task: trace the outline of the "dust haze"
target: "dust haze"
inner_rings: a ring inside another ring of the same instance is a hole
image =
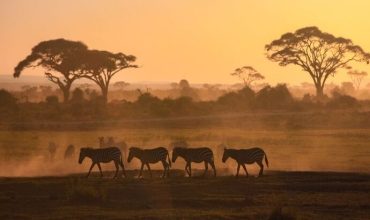
[[[231,157],[223,164],[221,160],[224,148],[217,147],[222,143],[228,148],[241,149],[246,149],[254,147],[260,147],[265,151],[269,162],[268,167],[263,159],[265,175],[270,171],[296,171],[369,172],[370,163],[368,159],[370,155],[370,149],[366,143],[370,136],[370,132],[366,130],[295,130],[268,130],[260,129],[262,125],[253,124],[257,129],[240,129],[230,125],[241,119],[223,118],[220,127],[210,127],[206,125],[192,129],[133,129],[123,130],[115,127],[108,131],[70,131],[46,132],[40,131],[22,132],[23,139],[16,140],[18,133],[2,131],[2,143],[0,176],[13,177],[56,176],[76,174],[86,175],[92,163],[90,158],[85,158],[82,164],[78,164],[79,148],[88,147],[99,148],[98,136],[114,136],[117,141],[127,141],[128,147],[137,146],[148,149],[161,146],[168,147],[169,143],[175,140],[185,140],[189,143],[189,147],[208,147],[213,150],[217,176],[230,176],[236,174],[237,164]],[[131,162],[127,164],[127,155],[124,155],[125,170],[135,170],[135,177],[139,174],[141,163],[136,157]],[[109,178],[113,177],[115,169],[114,162],[101,164],[104,177]],[[75,157],[71,160],[64,159],[64,152],[69,144],[75,144]],[[170,169],[183,170],[183,176],[187,176],[184,170],[186,163],[180,156]],[[59,145],[54,158],[50,156],[47,143],[52,140]],[[256,163],[246,166],[250,176],[257,176],[260,168]],[[204,163],[192,163],[193,172],[198,175],[204,171]],[[163,172],[163,166],[161,162],[150,165],[152,170]],[[28,149],[33,147],[33,151],[10,148],[10,143],[15,143],[15,146],[29,145],[21,149]],[[92,175],[97,177],[99,171],[96,165],[92,171]],[[143,178],[149,178],[149,173],[144,165]],[[209,166],[207,175],[213,174],[212,166]],[[241,166],[239,175],[244,177],[245,173]],[[123,170],[119,169],[119,178]],[[33,142],[27,139],[37,139]],[[173,153],[170,151],[170,159]]]

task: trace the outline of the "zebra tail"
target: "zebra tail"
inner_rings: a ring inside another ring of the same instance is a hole
[[[171,161],[169,156],[169,152],[168,155],[168,159],[170,168],[171,166]]]
[[[267,166],[268,167],[269,167],[268,163],[267,154],[265,152],[265,162]]]

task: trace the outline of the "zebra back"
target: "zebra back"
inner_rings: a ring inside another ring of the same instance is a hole
[[[79,162],[81,163],[84,158],[87,157],[91,158],[91,159],[94,163],[98,163],[102,162],[103,163],[107,163],[113,160],[114,162],[118,163],[122,162],[122,154],[120,150],[116,147],[111,147],[100,149],[95,149],[88,147],[86,148],[81,148]]]
[[[133,158],[134,157],[138,158],[142,163],[156,163],[160,161],[166,160],[169,155],[167,149],[163,147],[160,147],[152,149],[143,149],[136,147],[131,147],[130,150],[128,160],[129,163]]]
[[[173,153],[173,157],[172,161],[174,162],[178,156],[179,156],[185,159],[185,161],[190,162],[194,162],[199,163],[205,161],[209,162],[213,162],[214,161],[214,157],[213,153],[211,149],[207,147],[195,148],[182,148],[176,147],[178,148],[174,148]]]

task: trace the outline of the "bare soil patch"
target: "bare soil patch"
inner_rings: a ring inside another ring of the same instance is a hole
[[[88,180],[84,178],[86,173],[58,176],[36,177],[0,178],[0,219],[268,219],[270,213],[280,205],[287,211],[295,213],[296,219],[370,219],[370,175],[362,173],[316,172],[294,172],[266,171],[265,175],[257,178],[252,176],[248,178],[241,176],[239,178],[229,175],[213,178],[210,171],[205,178],[196,177],[204,171],[200,170],[195,170],[195,177],[186,177],[183,170],[171,170],[171,178],[161,179],[162,170],[153,170],[153,178],[149,178],[149,172],[143,171],[144,178],[133,178],[138,174],[138,170],[127,170],[128,178],[111,179],[113,172],[105,172],[105,178],[99,179],[99,175],[96,171]],[[67,189],[71,182],[104,191],[105,196],[104,200],[98,201],[86,200],[72,201],[68,198]]]

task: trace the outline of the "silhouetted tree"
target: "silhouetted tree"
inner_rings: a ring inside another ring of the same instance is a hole
[[[291,94],[286,85],[287,84],[279,84],[275,87],[267,86],[256,93],[256,103],[259,108],[270,109],[280,109],[287,108],[289,104],[293,101],[293,98]]]
[[[252,82],[265,79],[265,77],[254,69],[253,67],[249,66],[243,66],[245,67],[234,69],[236,70],[232,73],[231,74],[232,76],[236,76],[241,80],[243,81],[244,85],[250,87]]]
[[[103,98],[107,101],[108,89],[110,81],[114,75],[124,69],[129,68],[138,68],[138,66],[131,64],[136,61],[136,57],[131,55],[126,55],[122,53],[118,53],[114,54],[110,52],[106,51],[92,50],[88,50],[84,55],[83,69],[85,69],[81,75],[82,77],[87,78],[93,81],[100,87],[102,94]]]
[[[3,89],[0,89],[0,110],[13,110],[17,109],[17,99],[13,97],[13,95],[9,92]]]
[[[361,47],[353,44],[351,40],[340,37],[336,37],[328,33],[322,32],[316,27],[305,27],[294,32],[282,35],[280,39],[272,41],[271,43],[265,46],[266,54],[268,59],[275,62],[279,62],[279,66],[286,66],[291,64],[300,66],[304,71],[309,73],[316,87],[316,91],[318,98],[323,97],[323,89],[328,76],[334,76],[337,70],[341,68],[350,69],[349,62],[354,61],[365,61],[369,62],[370,54],[363,51]]]
[[[47,70],[47,72],[45,72],[45,76],[52,82],[58,85],[63,92],[64,102],[68,101],[69,97],[69,93],[72,83],[79,77],[81,64],[79,62],[81,61],[78,57],[81,51],[87,50],[87,46],[81,42],[71,41],[63,39],[55,39],[57,40],[52,40],[40,42],[39,44],[32,48],[32,52],[14,68],[14,73],[13,75],[15,78],[20,76],[21,72],[26,68],[33,67],[41,67]],[[62,74],[61,78],[56,76],[54,72]]]
[[[46,99],[45,98],[47,104],[51,105],[55,105],[59,103],[59,100],[57,96],[47,96]]]
[[[118,81],[116,82],[115,82],[113,86],[116,88],[124,90],[123,89],[130,85],[130,83],[127,83],[123,81]]]
[[[365,76],[367,76],[367,72],[363,71],[361,72],[357,70],[351,70],[353,71],[348,71],[347,73],[350,77],[354,85],[355,86],[357,91],[359,90],[361,83]]]
[[[185,96],[190,97],[193,99],[191,100],[197,101],[199,100],[199,96],[196,91],[192,88],[191,88],[189,83],[186,79],[182,79],[181,81],[180,79],[179,86],[180,92],[180,96]]]

